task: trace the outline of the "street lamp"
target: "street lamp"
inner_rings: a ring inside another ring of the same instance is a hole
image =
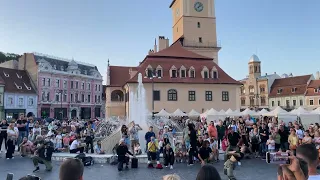
[[[152,81],[152,119],[154,119],[154,78],[156,78],[155,74],[156,73],[152,72],[152,76],[150,78]]]
[[[61,104],[60,108],[61,120],[63,120],[63,112],[62,107],[63,93],[62,95],[63,91],[64,90],[60,90],[59,92],[61,96],[60,101],[61,99],[60,106]]]

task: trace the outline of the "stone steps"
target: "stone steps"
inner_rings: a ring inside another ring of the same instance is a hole
[[[95,163],[100,164],[110,163],[112,161],[112,157],[116,156],[115,155],[109,154],[100,155],[96,154],[86,154],[87,156],[91,156],[93,159]],[[62,153],[54,153],[52,157],[52,160],[55,161],[62,161],[67,158],[73,158],[78,154]],[[145,154],[141,154],[143,155],[137,155],[136,158],[138,158],[139,163],[147,163],[147,155]],[[222,150],[219,150],[220,157],[224,152]],[[162,153],[160,156],[162,160]]]

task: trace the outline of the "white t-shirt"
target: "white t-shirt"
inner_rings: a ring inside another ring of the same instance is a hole
[[[55,139],[56,143],[62,143],[62,135],[56,135]]]
[[[41,128],[40,127],[38,128],[34,128],[32,129],[33,133],[35,136],[40,135],[41,135]]]
[[[270,150],[274,150],[275,148],[275,140],[267,140],[268,146],[269,151]]]
[[[79,140],[74,140],[71,144],[70,146],[70,150],[78,149],[77,148],[80,144],[81,143],[77,141]]]
[[[320,180],[320,175],[309,175],[309,176],[308,180]]]

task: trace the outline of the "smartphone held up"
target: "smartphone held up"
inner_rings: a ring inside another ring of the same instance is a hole
[[[266,161],[269,165],[269,163],[276,164],[290,164],[290,160],[289,158],[290,154],[289,153],[281,152],[267,152],[266,155]]]

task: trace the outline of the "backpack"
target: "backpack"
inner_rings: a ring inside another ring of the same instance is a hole
[[[81,160],[84,166],[90,166],[94,164],[93,158],[91,156],[87,156],[83,153],[81,153],[76,156],[74,157]]]

